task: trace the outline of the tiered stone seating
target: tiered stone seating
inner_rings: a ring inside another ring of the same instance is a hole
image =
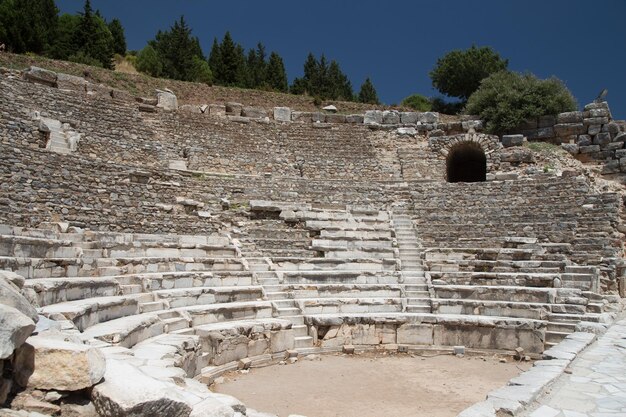
[[[0,77],[0,222],[11,226],[0,226],[0,269],[14,270],[27,278],[25,288],[44,316],[63,322],[64,329],[103,349],[109,357],[127,360],[157,378],[171,379],[218,374],[240,359],[273,360],[288,350],[335,349],[346,344],[464,345],[468,347],[510,349],[520,346],[535,354],[574,330],[581,321],[603,321],[616,297],[605,294],[616,289],[616,261],[620,256],[621,235],[616,232],[621,204],[617,195],[596,192],[586,178],[549,177],[470,184],[442,184],[445,161],[426,139],[399,135],[362,126],[236,120],[182,112],[141,112],[135,101],[59,90]],[[47,137],[39,116],[65,123],[81,133],[81,141],[74,152],[58,154],[45,150]]]
[[[427,275],[432,281],[436,297],[433,301],[433,312],[444,314],[462,314],[525,317],[548,321],[546,344],[552,345],[574,330],[577,322],[601,320],[605,305],[597,293],[606,289],[611,278],[602,274],[602,266],[615,257],[619,249],[614,240],[616,196],[590,194],[586,182],[575,179],[554,179],[550,181],[520,181],[486,184],[450,184],[436,191],[423,184],[421,192],[428,192],[429,200],[418,200],[414,191],[415,208],[413,215],[414,224],[426,248],[424,254]],[[591,235],[596,237],[586,241],[582,237]]]
[[[141,354],[147,355],[151,348],[156,356],[163,345],[175,346],[178,352],[190,351],[169,365],[181,367],[183,372],[192,377],[208,366],[221,365],[225,362],[262,354],[280,352],[294,347],[292,322],[273,318],[273,308],[244,259],[237,255],[237,250],[228,239],[220,236],[192,236],[81,232],[60,233],[47,230],[27,229],[2,226],[2,260],[4,269],[14,267],[27,277],[25,287],[40,306],[40,315],[67,323],[66,328],[73,328],[85,342],[106,347],[116,347],[127,350],[132,357],[135,345]],[[74,255],[74,267],[69,274],[62,274],[60,266],[48,267],[55,259],[46,256]],[[157,375],[176,376],[180,370],[154,369],[140,360],[141,365]],[[243,350],[242,336],[252,344]],[[163,356],[171,358],[167,351]]]

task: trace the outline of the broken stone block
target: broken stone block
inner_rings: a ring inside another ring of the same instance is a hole
[[[16,309],[28,317],[34,322],[36,322],[38,318],[38,314],[36,310],[26,298],[22,294],[19,287],[15,285],[10,281],[8,279],[19,281],[17,274],[7,271],[2,271],[0,274],[0,304],[12,307]]]
[[[274,107],[273,114],[274,112],[274,118],[276,121],[285,122],[290,122],[292,113],[290,108],[288,107]]]
[[[346,118],[346,123],[360,124],[364,123],[364,116],[360,114],[354,114],[350,115],[347,115]]]
[[[579,153],[580,151],[579,147],[577,144],[573,144],[566,143],[562,144],[561,145],[562,149],[573,155],[575,155]]]
[[[231,102],[226,102],[225,105],[226,113],[230,115],[237,116],[241,116],[243,106],[241,103]]]
[[[168,90],[156,90],[157,94],[157,107],[162,108],[168,111],[173,111],[178,110],[178,103],[176,95],[172,91]]]
[[[354,354],[355,350],[355,347],[352,345],[344,345],[342,349],[343,353],[350,354]]]
[[[572,111],[574,112],[569,112],[561,113],[557,115],[557,122],[558,124],[569,123],[582,123],[583,117],[583,113],[579,111]]]
[[[209,110],[209,114],[210,116],[221,117],[225,117],[226,115],[226,106],[222,105],[214,104],[210,104],[208,108]]]
[[[400,117],[397,111],[384,111],[383,114],[383,124],[399,124],[400,122]]]
[[[516,146],[520,146],[523,144],[524,136],[520,134],[516,135],[503,135],[502,138],[502,144],[505,148],[510,147]]]
[[[76,391],[93,386],[102,380],[105,370],[105,358],[99,349],[85,345],[73,343],[49,337],[45,335],[31,336],[26,342],[34,347],[35,354],[34,358],[35,370],[28,380],[28,387],[36,389],[71,391]]]
[[[57,73],[57,88],[61,89],[68,90],[76,91],[85,93],[87,88],[88,81],[84,78],[72,75],[61,73]]]
[[[0,359],[5,359],[12,355],[15,350],[22,345],[35,329],[35,322],[30,318],[15,308],[0,303]]]
[[[400,112],[400,120],[402,124],[416,124],[418,120],[418,113],[416,112]]]
[[[242,108],[242,114],[240,114],[244,117],[247,117],[253,119],[261,119],[267,117],[267,112],[263,108],[248,106],[246,106]]]
[[[379,110],[370,110],[365,112],[364,119],[364,124],[382,124],[383,122],[383,112]]]
[[[35,83],[46,85],[52,87],[57,87],[57,73],[36,66],[32,66],[24,72],[24,79],[30,82]]]
[[[424,112],[422,113],[418,113],[418,121],[422,123],[432,124],[437,123],[438,123],[439,119],[439,113],[435,112]]]
[[[103,417],[150,416],[177,417],[189,417],[192,410],[186,399],[175,385],[149,377],[138,369],[125,361],[108,359],[103,382],[94,387],[91,394],[92,400],[99,415]],[[195,414],[199,416],[204,414]]]

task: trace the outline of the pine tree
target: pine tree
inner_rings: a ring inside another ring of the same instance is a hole
[[[379,104],[379,100],[374,86],[369,77],[365,81],[361,86],[358,96],[358,101],[363,103],[374,104]]]
[[[333,60],[329,66],[327,80],[325,80],[325,84],[329,87],[330,91],[327,97],[334,100],[338,99],[347,101],[351,101],[354,99],[354,95],[351,83],[347,77],[342,71],[338,63]]]
[[[282,58],[275,52],[272,52],[270,56],[268,65],[267,74],[267,82],[270,88],[277,91],[282,92],[288,92],[288,83],[287,76]]]
[[[122,56],[125,56],[127,47],[125,36],[124,29],[119,19],[115,18],[107,24],[113,38],[113,44],[114,52]]]
[[[101,17],[95,15],[91,6],[90,0],[86,0],[80,22],[74,33],[74,44],[78,49],[74,55],[80,58],[79,62],[91,63],[91,59],[101,63],[104,68],[113,69],[113,37],[107,26]]]
[[[158,55],[155,49],[150,45],[148,45],[139,52],[136,62],[136,67],[138,71],[145,73],[154,77],[158,77],[162,75],[163,67]]]
[[[220,48],[220,45],[217,39],[218,38],[214,38],[212,47],[208,59],[208,63],[213,75],[213,81],[217,83],[221,83],[221,80],[219,78],[222,64]]]
[[[247,71],[244,50],[242,46],[234,42],[229,32],[227,30],[219,47],[219,61],[215,67],[214,76],[215,82],[222,85],[244,87],[248,76]]]
[[[53,0],[0,0],[0,43],[4,43],[9,50],[17,53],[32,52],[40,54],[45,52],[53,45],[56,35],[58,20],[58,11]]]
[[[191,36],[192,31],[187,24],[183,15],[179,20],[175,21],[169,31],[160,31],[156,34],[155,39],[148,43],[156,52],[159,60],[162,66],[162,72],[163,76],[174,79],[188,81],[193,81],[196,75],[197,63],[196,58],[204,59],[198,38]]]
[[[248,73],[248,79],[246,85],[249,88],[263,88],[267,83],[266,79],[267,75],[267,67],[265,47],[260,43],[258,43],[257,48],[249,50],[246,65]]]
[[[82,18],[78,15],[63,14],[59,17],[56,36],[55,40],[49,49],[47,54],[52,58],[66,60],[79,49],[76,43],[76,39],[75,34]]]

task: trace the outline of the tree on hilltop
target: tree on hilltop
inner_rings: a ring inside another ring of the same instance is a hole
[[[501,58],[499,54],[490,47],[479,47],[473,46],[466,50],[453,50],[437,60],[436,66],[430,73],[430,77],[432,81],[432,85],[442,93],[452,97],[459,97],[464,103],[478,89],[481,81],[492,74],[506,69],[508,65],[508,60]]]
[[[47,52],[52,46],[55,40],[58,21],[58,12],[54,0],[0,0],[0,43],[4,43],[8,50],[15,53],[33,52],[39,54]]]
[[[303,66],[304,74],[302,78],[296,78],[291,86],[290,91],[294,94],[306,94],[324,99],[352,101],[354,99],[352,85],[348,78],[341,69],[337,61],[333,60],[329,63],[323,53],[320,57],[318,61],[312,53],[309,53]]]
[[[275,52],[272,52],[270,55],[269,62],[267,66],[267,83],[270,88],[275,91],[284,92],[288,92],[288,83],[287,76],[283,61],[281,57]]]
[[[68,59],[88,64],[100,63],[104,68],[113,69],[114,42],[113,37],[108,27],[102,18],[93,12],[90,0],[86,0],[84,6],[83,13],[80,14],[80,21],[73,34],[73,43],[77,50]]]
[[[127,45],[125,37],[124,29],[119,19],[115,18],[110,22],[108,23],[108,27],[112,35],[113,39],[113,43],[114,53],[124,56],[126,55]]]
[[[576,101],[571,93],[561,81],[554,77],[546,80],[538,79],[534,74],[522,74],[506,71],[500,71],[483,80],[478,90],[471,95],[467,103],[467,113],[477,115],[486,121],[486,127],[489,132],[500,134],[516,130],[525,120],[545,115],[554,115],[576,109]]]
[[[186,81],[195,81],[194,76],[194,66],[195,58],[204,59],[200,43],[197,37],[192,36],[192,31],[186,22],[184,16],[181,16],[170,28],[167,32],[159,30],[153,40],[149,41],[149,44],[156,52],[162,67],[162,75],[168,78]]]
[[[373,104],[379,104],[379,101],[376,90],[370,78],[368,77],[361,86],[358,96],[358,101],[362,103]]]

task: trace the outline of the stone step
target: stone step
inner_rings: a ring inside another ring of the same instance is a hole
[[[290,321],[293,325],[304,325],[304,318],[301,314],[300,316],[300,312],[298,310],[298,315],[290,316],[281,316],[281,319],[285,319]]]
[[[285,300],[288,296],[288,293],[283,291],[276,291],[272,292],[266,292],[266,296],[269,301]]]
[[[259,284],[265,287],[266,286],[278,285],[280,284],[280,280],[277,278],[259,278],[258,280]]]
[[[411,298],[407,297],[407,303],[410,305],[426,305],[430,306],[430,298]]]
[[[163,301],[161,300],[157,300],[159,301],[154,301],[142,303],[139,304],[140,312],[143,313],[159,311],[168,309],[168,308],[167,304]]]
[[[592,321],[585,317],[585,316],[573,314],[561,314],[553,313],[548,315],[549,322],[570,323],[579,323],[581,320]]]
[[[274,300],[273,299],[272,303],[275,307],[279,309],[284,308],[290,308],[294,306],[294,301],[290,299],[288,299],[282,298],[284,299]]]
[[[300,314],[300,309],[296,307],[278,307],[280,308],[276,308],[277,314],[278,312],[279,317],[291,316]]]
[[[557,344],[562,341],[565,337],[572,333],[570,332],[569,332],[547,331],[546,332],[546,343],[552,343]]]
[[[425,299],[429,299],[430,295],[430,293],[426,290],[406,290],[406,296],[408,299],[419,298]],[[423,286],[426,287],[426,285]]]
[[[312,347],[313,345],[313,338],[310,336],[298,336],[294,338],[294,346],[296,349]]]
[[[141,294],[143,291],[142,285],[136,284],[131,284],[127,285],[120,285],[120,289],[121,289],[123,295],[137,294]]]
[[[415,284],[405,285],[405,289],[406,293],[414,291],[419,292],[428,292],[428,287],[426,283],[422,283],[424,284]]]
[[[430,305],[407,305],[406,308],[406,312],[413,313],[431,313],[431,309]]]
[[[292,328],[294,333],[294,337],[303,337],[308,336],[308,327],[305,325],[293,325]]]
[[[189,329],[189,322],[185,318],[181,317],[175,317],[162,320],[165,324],[165,331],[169,333],[170,332],[185,330]],[[188,330],[193,330],[192,328]]]
[[[576,329],[576,323],[564,322],[548,322],[547,330],[551,332],[573,333]]]

